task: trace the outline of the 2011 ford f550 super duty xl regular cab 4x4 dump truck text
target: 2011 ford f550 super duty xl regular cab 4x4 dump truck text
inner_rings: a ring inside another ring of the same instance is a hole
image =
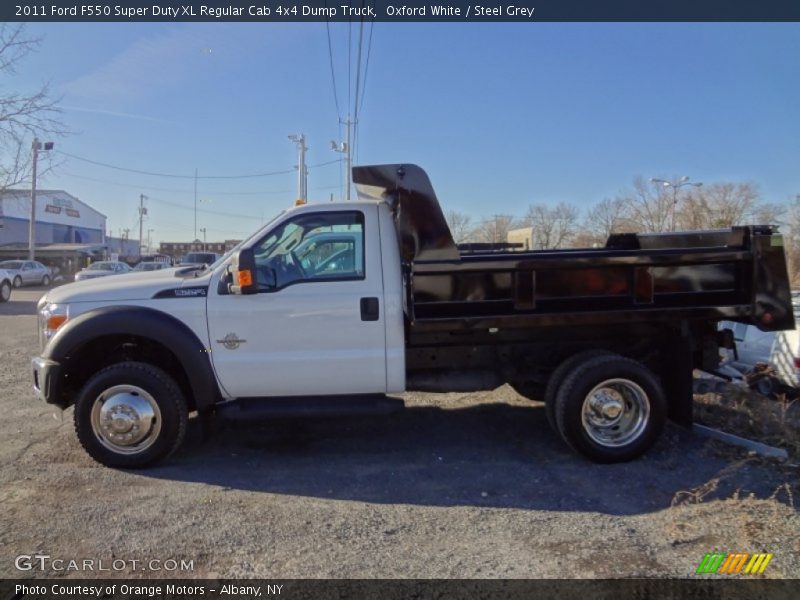
[[[452,238],[426,173],[415,165],[384,165],[353,168],[360,201],[301,206],[285,211],[216,263],[80,282],[53,289],[38,303],[42,356],[32,359],[36,395],[63,409],[73,404],[77,436],[90,455],[107,466],[140,467],[165,457],[183,441],[189,412],[238,419],[314,414],[327,415],[380,410],[401,402],[385,396],[405,390],[477,392],[508,383],[522,395],[543,400],[550,425],[578,452],[598,462],[625,461],[640,455],[655,442],[668,416],[685,425],[692,421],[692,369],[714,370],[719,360],[717,323],[723,319],[755,324],[763,330],[782,330],[795,326],[781,235],[766,225],[697,232],[611,235],[605,248],[514,252],[479,246],[460,251]]]

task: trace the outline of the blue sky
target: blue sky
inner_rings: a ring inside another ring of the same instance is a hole
[[[359,126],[356,163],[415,162],[427,169],[445,209],[457,209],[478,218],[498,213],[522,216],[530,203],[568,201],[586,207],[629,186],[634,176],[691,176],[695,181],[756,181],[766,202],[786,202],[800,191],[800,24],[400,24],[376,23],[374,29],[364,103]],[[232,175],[292,169],[296,153],[286,134],[304,132],[309,144],[308,165],[336,159],[328,142],[340,136],[332,88],[325,24],[141,24],[34,24],[28,32],[44,38],[40,50],[26,61],[12,85],[24,90],[47,80],[62,99],[65,123],[75,134],[57,141],[57,148],[70,154],[134,169],[189,175]],[[69,158],[40,185],[69,191],[107,215],[114,235],[123,227],[134,228],[139,193],[149,195],[147,229],[154,228],[154,240],[187,240],[193,233],[193,180],[125,173]],[[291,173],[273,177],[226,180],[200,180],[198,226],[208,228],[208,240],[242,237],[295,199],[296,176]],[[348,24],[330,25],[341,112],[346,112]],[[310,170],[310,199],[324,200],[341,193],[341,174],[336,164]],[[353,62],[359,27],[353,24]]]

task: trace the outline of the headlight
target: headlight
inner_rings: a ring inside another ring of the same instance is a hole
[[[44,305],[39,311],[39,335],[41,348],[43,349],[47,343],[61,326],[62,326],[68,321],[69,315],[68,305],[64,304],[56,304],[50,303]]]

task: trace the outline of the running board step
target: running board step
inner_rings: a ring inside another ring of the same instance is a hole
[[[244,398],[225,403],[216,407],[216,414],[222,418],[235,421],[301,417],[334,417],[360,415],[388,414],[405,408],[403,400],[382,395],[348,395],[341,396]]]

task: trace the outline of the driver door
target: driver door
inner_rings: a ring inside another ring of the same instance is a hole
[[[386,392],[386,358],[380,242],[377,224],[377,207],[367,207],[360,210],[301,212],[280,223],[254,246],[259,294],[235,295],[219,293],[217,284],[219,273],[212,281],[207,299],[211,357],[218,379],[230,397],[337,395]]]

